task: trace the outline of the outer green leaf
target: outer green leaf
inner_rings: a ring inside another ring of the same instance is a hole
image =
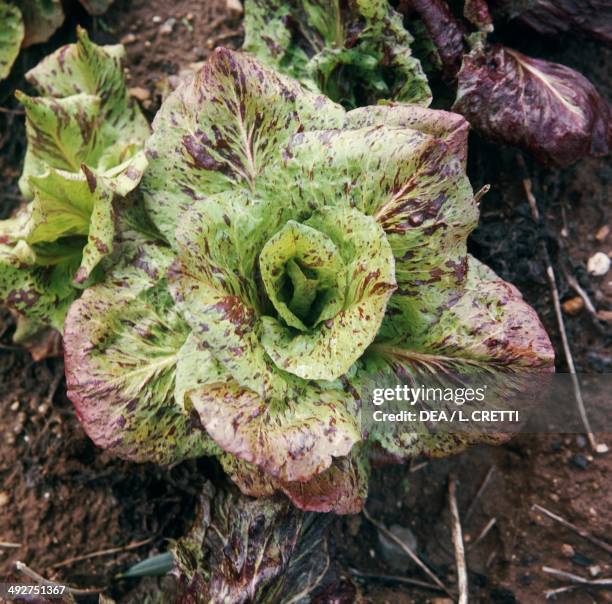
[[[73,304],[67,317],[64,337],[66,352],[65,362],[69,395],[89,436],[99,445],[110,449],[119,456],[137,461],[154,460],[160,463],[172,463],[185,458],[210,453],[215,450],[196,418],[182,410],[174,398],[176,364],[189,333],[187,326],[177,314],[161,276],[171,257],[161,249],[148,247],[140,250],[131,267],[119,270],[107,278],[105,283],[87,289],[82,297]]]
[[[76,293],[72,288],[66,286],[70,281],[80,259],[80,254],[70,255],[55,263],[50,270],[36,265],[36,255],[26,243],[22,241],[15,245],[0,244],[0,299],[11,309],[35,321],[61,330],[66,312]]]
[[[286,2],[275,0],[246,0],[245,5],[245,36],[244,49],[278,70],[296,78],[311,90],[320,90],[334,100],[350,107],[365,104],[372,104],[381,99],[428,105],[431,100],[430,90],[418,60],[411,56],[410,47],[414,39],[403,27],[401,17],[383,0],[365,0],[343,3],[338,0],[293,0]]]
[[[10,72],[12,66],[19,52],[24,35],[24,27],[21,12],[16,6],[4,2],[0,2],[0,22],[2,25],[0,28],[0,80],[6,78]]]
[[[533,371],[554,371],[554,350],[534,310],[526,304],[517,288],[500,279],[490,269],[469,256],[465,281],[451,304],[445,307],[437,321],[424,332],[406,333],[399,341],[378,343],[369,350],[375,360],[369,368],[369,375],[363,374],[356,377],[352,384],[359,390],[368,379],[379,387],[389,380],[391,384],[404,383],[422,384],[424,380],[438,382],[441,386],[449,378],[447,385],[454,386],[462,376],[480,376],[481,383],[489,383],[488,405],[497,400],[503,404],[514,381],[519,388],[521,376]],[[426,426],[422,425],[410,432],[403,431],[400,424],[395,436],[372,434],[390,453],[403,457],[424,453],[436,456],[447,455],[462,449],[474,442],[493,442],[506,439],[506,435],[479,433],[477,429],[463,433],[449,433],[431,434]]]
[[[17,98],[25,106],[27,133],[29,145],[28,150],[30,157],[41,165],[73,172],[79,172],[81,164],[96,165],[104,144],[95,134],[100,118],[100,98],[94,95],[78,94],[63,99],[30,97],[18,91]]]
[[[84,30],[78,29],[78,43],[63,47],[47,57],[26,75],[29,82],[46,98],[34,99],[23,96],[27,108],[29,144],[20,186],[24,195],[30,197],[29,176],[42,175],[48,166],[78,172],[83,162],[91,169],[107,171],[126,161],[138,151],[149,134],[149,128],[143,115],[128,94],[122,64],[125,52],[122,46],[98,46],[92,43]]]
[[[162,233],[172,242],[181,208],[188,207],[193,201],[215,193],[243,188],[254,192],[265,187],[265,169],[274,174],[274,165],[279,159],[280,152],[291,135],[302,130],[340,126],[344,111],[324,97],[307,92],[294,81],[265,68],[250,57],[218,48],[211,59],[189,84],[180,87],[169,96],[153,123],[154,133],[146,147],[150,165],[142,184],[148,210]]]

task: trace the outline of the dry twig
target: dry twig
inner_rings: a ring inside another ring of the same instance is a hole
[[[12,542],[8,542],[0,541],[0,547],[5,548],[13,548],[17,549],[22,547],[22,544]]]
[[[392,582],[414,586],[436,591],[444,591],[442,588],[432,583],[430,583],[416,579],[395,575],[391,575],[371,573],[363,572],[353,568],[349,568],[349,572],[354,576],[360,578],[369,579]]]
[[[450,596],[454,595],[450,591],[434,573],[427,566],[408,545],[407,545],[388,529],[380,522],[371,517],[366,508],[364,506],[363,513],[364,517],[370,522],[389,539],[402,549],[433,582],[442,590]]]
[[[582,288],[574,276],[566,273],[566,279],[568,283],[574,290],[582,299],[588,312],[597,320],[599,320],[597,316],[597,311],[589,296],[586,291]]]
[[[464,518],[464,522],[467,523],[475,509],[476,505],[478,501],[484,493],[487,488],[492,477],[495,471],[495,466],[491,466],[488,471],[476,494],[472,500],[465,514]]]
[[[77,562],[97,557],[121,553],[135,549],[151,542],[154,538],[149,538],[141,541],[131,543],[125,546],[106,549],[107,550],[101,550],[78,556],[66,559],[50,566],[53,568],[60,568],[71,564]]]
[[[537,504],[533,504],[532,508],[542,513],[551,519],[574,532],[594,545],[598,546],[612,556],[612,545],[592,535],[587,531],[578,527],[560,516]]]
[[[16,570],[27,576],[38,583],[48,586],[60,586],[65,585],[47,579],[34,571],[21,561],[16,561],[14,565]],[[67,591],[74,595],[88,595],[101,593],[104,589],[100,588],[82,589],[69,586],[66,586]]]
[[[569,572],[545,566],[542,569],[542,571],[557,578],[569,581],[572,585],[564,586],[556,589],[545,591],[546,600],[561,594],[571,591],[580,587],[589,587],[603,589],[612,588],[612,578],[592,579],[587,579]]]
[[[475,540],[467,546],[467,550],[469,551],[476,547],[488,534],[495,525],[496,523],[496,518],[491,518],[484,527],[479,534]]]
[[[463,542],[462,531],[456,495],[456,478],[451,474],[449,477],[448,485],[449,503],[452,521],[451,529],[456,561],[457,571],[457,579],[459,594],[458,604],[468,604],[468,579],[466,562],[465,557],[465,550]]]
[[[553,304],[566,360],[573,385],[574,395],[582,422],[590,445],[593,451],[597,453],[604,453],[608,451],[607,445],[597,442],[590,425],[586,411],[569,341],[566,330],[562,312],[560,298],[551,259],[544,241],[540,241],[542,253],[546,266],[546,272],[553,300]],[[540,216],[537,205],[537,201],[533,193],[531,180],[528,176],[526,166],[522,156],[518,155],[518,164],[524,174],[522,181],[523,188],[531,210],[532,218],[536,225],[540,225]]]

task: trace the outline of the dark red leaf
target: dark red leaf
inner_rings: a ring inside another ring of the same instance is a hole
[[[473,126],[492,139],[523,148],[542,161],[565,167],[587,155],[602,156],[607,154],[611,143],[610,108],[587,79],[576,71],[562,65],[528,57],[505,47],[497,45],[484,50],[476,49],[464,57],[463,65],[458,75],[458,91],[453,110],[463,114]]]

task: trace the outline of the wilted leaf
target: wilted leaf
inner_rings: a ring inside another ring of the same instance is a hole
[[[335,0],[328,2],[317,0],[293,0],[286,2],[275,0],[245,0],[245,36],[244,49],[280,71],[296,78],[312,90],[319,90],[334,100],[350,107],[373,103],[380,99],[390,99],[428,106],[431,94],[419,62],[409,51],[413,38],[403,27],[401,17],[383,0],[362,0],[346,3]]]
[[[104,14],[114,1],[115,0],[79,0],[80,3],[90,15],[94,15],[95,16]]]
[[[21,13],[18,7],[4,2],[0,2],[0,23],[2,24],[0,28],[0,80],[6,78],[10,72],[12,66],[19,52],[24,35],[24,27]]]
[[[330,559],[326,535],[330,518],[317,514],[305,514],[281,500],[269,498],[254,500],[234,492],[231,488],[223,487],[216,492],[209,483],[201,498],[197,518],[189,534],[174,544],[173,549],[177,564],[175,572],[181,586],[180,604],[306,604],[328,596],[320,601],[353,604],[360,601],[357,588],[345,586],[343,592],[353,597],[339,597],[339,584],[338,569]]]
[[[26,47],[35,44],[46,42],[61,25],[64,20],[64,13],[60,0],[19,0],[19,6],[22,12],[25,25],[25,36],[23,44]]]
[[[609,152],[612,136],[609,106],[586,78],[577,72],[562,65],[529,57],[500,45],[484,49],[476,48],[465,57],[458,78],[458,93],[453,109],[463,114],[474,127],[495,140],[518,146],[533,153],[541,161],[566,166],[587,155],[602,156]]]

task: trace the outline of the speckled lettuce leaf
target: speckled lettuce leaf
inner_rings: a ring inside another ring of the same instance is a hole
[[[608,154],[612,141],[612,131],[609,106],[586,78],[569,67],[529,57],[503,46],[496,45],[485,49],[477,47],[464,58],[462,67],[458,74],[458,93],[453,109],[461,113],[480,131],[495,140],[518,146],[530,152],[539,160],[564,167],[587,155],[600,156]]]
[[[18,7],[4,2],[0,2],[0,23],[2,24],[0,28],[0,80],[7,77],[18,54],[24,37],[24,26],[21,12]]]
[[[431,100],[431,93],[419,61],[411,55],[410,46],[414,39],[403,26],[401,18],[384,0],[357,0],[347,3],[312,0],[293,0],[286,2],[275,0],[246,0],[245,5],[245,40],[243,48],[274,68],[299,80],[310,89],[319,90],[334,100],[348,107],[374,103],[381,99],[428,105]]]
[[[334,457],[341,457],[349,454],[353,446],[361,437],[354,417],[349,411],[346,400],[342,399],[337,391],[308,385],[301,391],[296,390],[293,398],[264,401],[255,393],[229,380],[225,383],[212,384],[191,392],[191,401],[208,433],[222,449],[252,464],[258,465],[268,474],[285,482],[306,481],[330,467]]]
[[[23,44],[26,47],[35,44],[46,42],[61,25],[64,20],[64,14],[61,2],[60,0],[20,0],[19,5],[22,12],[25,25],[25,36]]]
[[[137,461],[149,460],[169,464],[186,458],[210,453],[216,449],[195,415],[182,408],[175,399],[176,367],[189,334],[189,328],[177,312],[165,286],[164,272],[172,258],[166,249],[147,244],[136,249],[136,254],[127,265],[110,274],[103,283],[87,289],[81,298],[72,305],[66,320],[64,336],[68,395],[74,404],[85,429],[94,442],[121,457]]]
[[[428,326],[426,331],[412,333],[408,331],[396,340],[380,341],[370,348],[369,369],[371,375],[357,375],[353,381],[354,388],[361,389],[368,380],[379,388],[387,382],[394,387],[398,383],[434,385],[440,387],[456,387],[463,376],[488,386],[486,404],[494,408],[502,408],[510,392],[519,392],[530,384],[520,382],[532,372],[554,372],[554,352],[549,339],[535,311],[525,302],[517,288],[499,278],[495,273],[475,259],[468,256],[465,278],[450,304],[445,305],[436,321]],[[400,422],[393,432],[387,430],[371,433],[371,439],[379,442],[385,450],[401,459],[419,454],[442,456],[457,452],[476,442],[501,442],[507,439],[508,435],[479,432],[477,428],[463,432],[446,432],[432,433],[426,425],[410,423],[410,430],[405,430]]]
[[[17,217],[0,222],[0,241],[4,247],[2,264],[7,267],[0,292],[0,300],[43,327],[49,325],[61,330],[67,306],[79,294],[79,290],[100,279],[109,264],[102,266],[113,250],[116,239],[129,238],[134,224],[146,221],[129,219],[139,198],[135,196],[128,202],[123,199],[137,187],[147,163],[142,147],[149,130],[144,117],[128,98],[121,62],[123,47],[99,47],[91,43],[84,30],[78,30],[78,43],[63,47],[42,61],[27,77],[43,96],[33,97],[18,92],[18,97],[25,107],[28,144],[23,174],[20,183],[23,193],[32,200]],[[35,304],[15,303],[15,291],[33,292],[39,301]]]
[[[608,43],[612,42],[612,5],[606,0],[590,0],[586,2],[578,0],[495,0],[492,4],[495,11],[495,15],[517,20],[527,25],[539,33],[551,36],[570,31],[579,31]]]
[[[330,518],[319,514],[306,514],[293,508],[285,501],[270,498],[252,499],[241,495],[225,485],[216,490],[208,483],[201,497],[196,519],[190,532],[171,547],[177,564],[173,573],[179,580],[180,591],[179,602],[198,604],[252,602],[258,604],[305,603],[316,601],[336,602],[340,604],[354,604],[361,601],[357,589],[349,582],[340,580],[338,568],[330,559],[326,534],[329,527]]]
[[[119,169],[111,173],[97,174],[83,165],[79,173],[73,173],[51,169],[42,176],[31,177],[30,181],[34,194],[34,199],[28,207],[28,220],[24,228],[24,238],[31,246],[39,246],[44,243],[55,242],[63,238],[80,236],[88,239],[82,251],[81,264],[75,276],[75,284],[81,284],[87,281],[100,261],[112,252],[116,228],[116,214],[114,206],[114,198],[116,194],[127,194],[138,182],[146,165],[145,153],[140,152]]]
[[[356,446],[352,449],[351,454],[341,458],[336,458],[328,469],[305,482],[295,481],[282,481],[267,474],[259,467],[225,453],[219,458],[225,472],[245,495],[256,497],[270,496],[277,492],[282,492],[299,509],[316,512],[333,512],[337,514],[354,514],[361,510],[367,498],[370,469],[367,447]]]
[[[38,264],[37,255],[25,241],[0,243],[0,301],[14,311],[41,325],[49,325],[61,331],[68,307],[76,296],[76,291],[70,285],[80,261],[80,247],[67,242],[60,246],[55,246],[54,250],[46,249],[47,257],[53,255],[54,263],[49,267]]]
[[[27,120],[28,146],[20,187],[26,197],[32,197],[29,177],[42,175],[49,167],[78,173],[84,163],[92,170],[105,171],[112,170],[135,155],[140,150],[149,133],[149,127],[139,108],[128,95],[122,64],[125,52],[122,46],[98,46],[92,43],[84,30],[78,29],[78,43],[65,46],[47,57],[25,76],[42,97],[19,96],[26,108]]]
[[[180,87],[168,97],[153,123],[154,134],[146,145],[149,167],[141,185],[147,208],[159,230],[172,242],[179,217],[193,202],[217,193],[245,189],[253,193],[265,188],[270,174],[279,173],[275,168],[285,143],[294,134],[305,129],[340,126],[344,111],[323,96],[305,91],[298,83],[265,68],[252,58],[223,49],[217,49],[211,58],[191,82]]]

